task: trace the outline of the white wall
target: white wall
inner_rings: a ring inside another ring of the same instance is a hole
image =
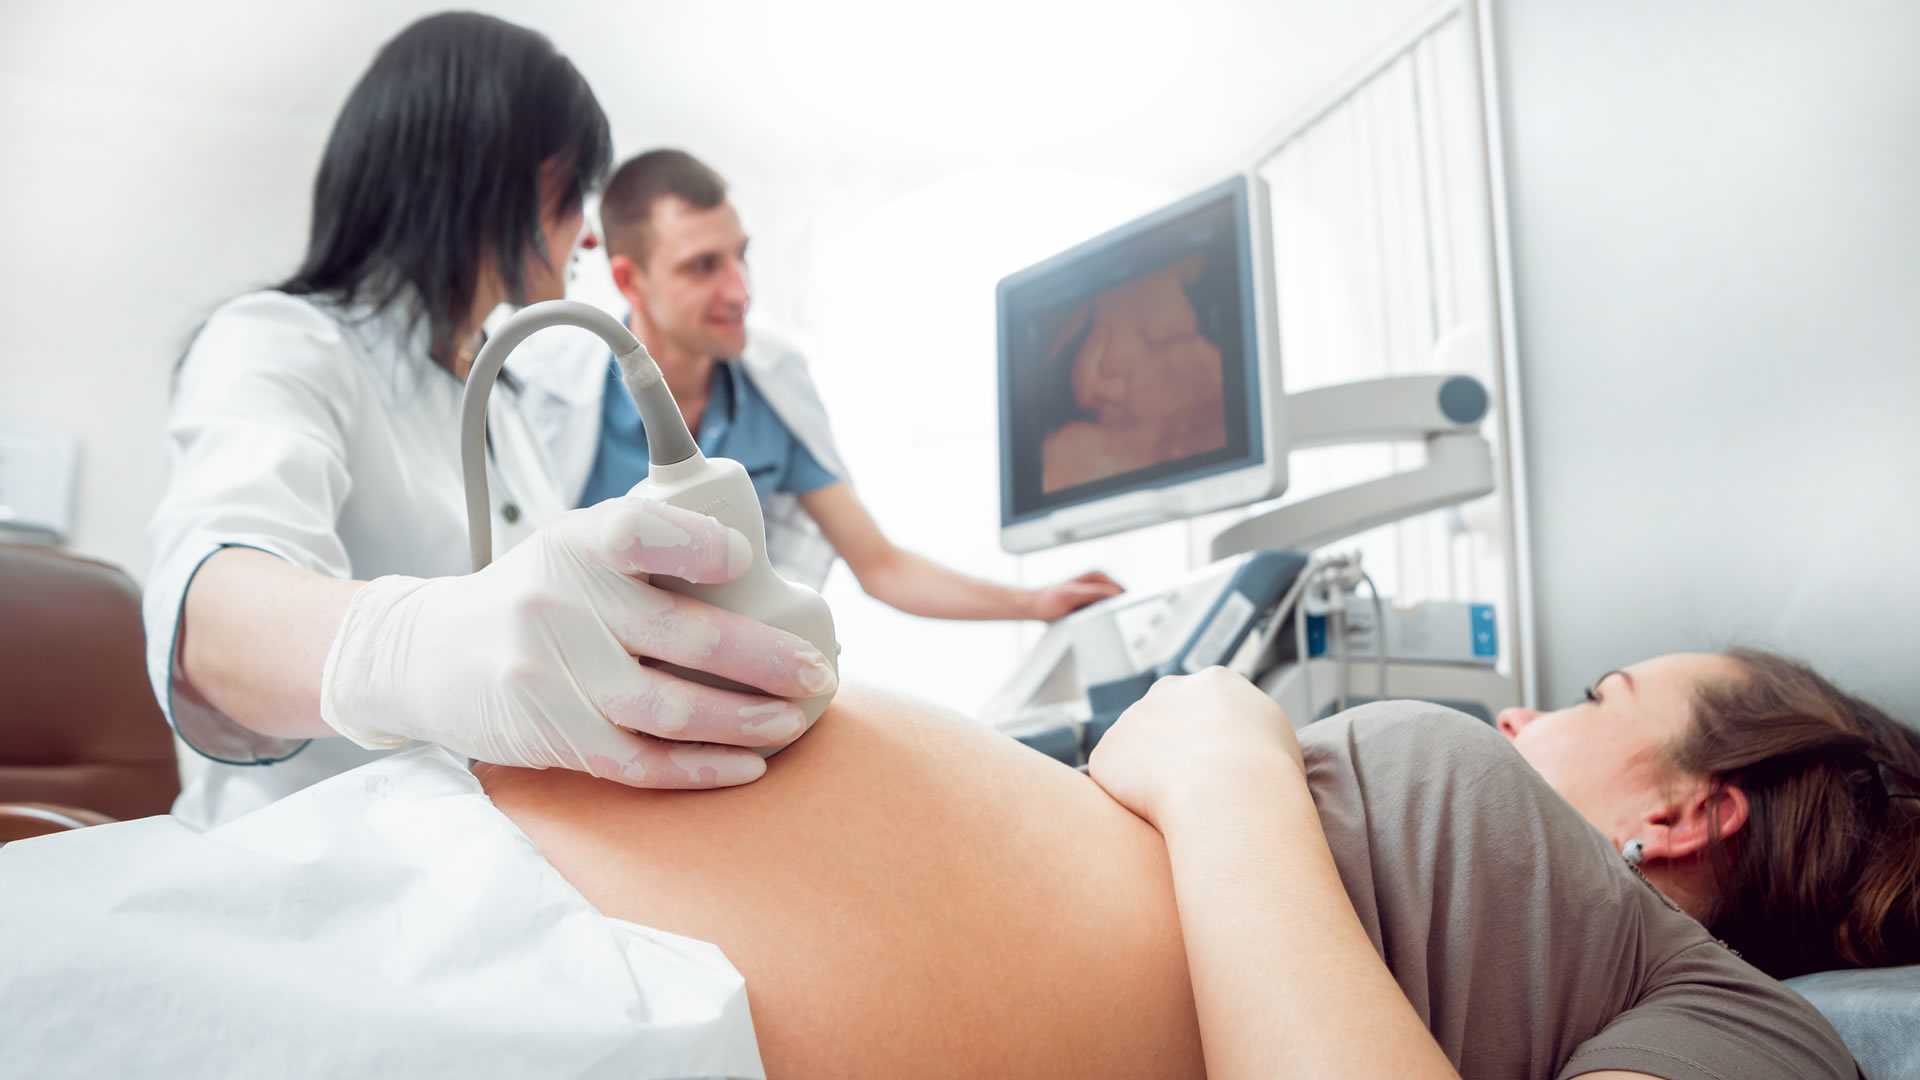
[[[0,413],[61,427],[82,439],[72,547],[142,573],[148,559],[143,528],[166,478],[161,431],[171,369],[194,328],[219,300],[289,273],[304,247],[309,186],[327,130],[355,72],[313,69],[269,30],[270,8],[233,8],[229,33],[273,48],[235,50],[225,64],[195,63],[191,54],[175,56],[159,79],[150,45],[169,25],[161,18],[123,23],[99,11],[115,28],[95,35],[56,5],[8,3],[0,27],[0,323]]]
[[[1271,184],[1280,354],[1288,393],[1367,379],[1444,370],[1475,376],[1494,394],[1499,386],[1492,349],[1440,349],[1442,341],[1467,337],[1488,341],[1495,321],[1478,90],[1468,18],[1450,18],[1285,145],[1261,170]],[[1360,553],[1373,580],[1393,602],[1408,606],[1432,600],[1479,601],[1495,605],[1511,672],[1514,617],[1506,602],[1503,491],[1459,506],[1400,520],[1328,546]],[[1424,465],[1426,452],[1420,445],[1379,443],[1304,449],[1290,455],[1287,503]],[[1500,459],[1497,416],[1482,426]]]
[[[1497,8],[1543,683],[1549,703],[1564,703],[1605,669],[1659,652],[1749,643],[1798,653],[1853,690],[1920,720],[1920,557],[1920,116],[1920,4],[1860,0],[1727,2],[1501,0]]]

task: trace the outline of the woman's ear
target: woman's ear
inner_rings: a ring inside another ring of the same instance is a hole
[[[1714,840],[1716,818],[1719,838],[1723,840],[1737,833],[1748,822],[1750,809],[1747,797],[1742,789],[1731,785],[1713,789],[1703,782],[1690,788],[1683,798],[1667,807],[1650,819],[1643,840],[1645,858],[1671,860],[1684,859],[1704,852]]]

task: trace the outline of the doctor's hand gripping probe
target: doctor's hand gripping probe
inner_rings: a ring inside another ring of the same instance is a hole
[[[599,309],[579,301],[557,300],[532,304],[505,321],[480,350],[467,377],[462,403],[461,458],[464,478],[472,569],[478,572],[490,563],[492,544],[485,446],[486,405],[492,387],[510,352],[535,331],[556,326],[574,326],[594,332],[611,347],[644,424],[650,461],[649,475],[629,492],[710,516],[744,535],[752,548],[752,564],[742,577],[723,584],[698,584],[666,575],[651,575],[650,584],[754,619],[809,641],[837,671],[838,648],[831,611],[818,592],[780,577],[768,559],[761,506],[745,467],[730,459],[706,457],[698,448],[656,362],[626,326]],[[659,662],[660,669],[705,685],[759,694],[760,690],[695,670]],[[811,727],[833,698],[832,691],[796,701]],[[766,758],[781,746],[752,748]]]

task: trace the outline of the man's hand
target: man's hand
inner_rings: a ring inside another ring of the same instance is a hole
[[[1120,594],[1125,589],[1106,574],[1098,571],[1091,571],[1061,583],[1033,591],[1031,595],[1032,618],[1050,622],[1098,601]]]
[[[1177,810],[1180,801],[1217,795],[1245,779],[1254,788],[1271,788],[1277,776],[1305,774],[1302,754],[1296,734],[1281,708],[1249,681],[1223,667],[1213,667],[1190,676],[1162,678],[1105,733],[1089,759],[1089,774],[1120,804],[1164,831],[1168,814]]]

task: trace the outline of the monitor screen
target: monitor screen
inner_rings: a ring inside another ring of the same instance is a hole
[[[1261,462],[1266,449],[1261,435],[1259,340],[1256,319],[1249,178],[1238,177],[1002,280],[999,295],[1003,525],[1126,492],[1175,484]]]

